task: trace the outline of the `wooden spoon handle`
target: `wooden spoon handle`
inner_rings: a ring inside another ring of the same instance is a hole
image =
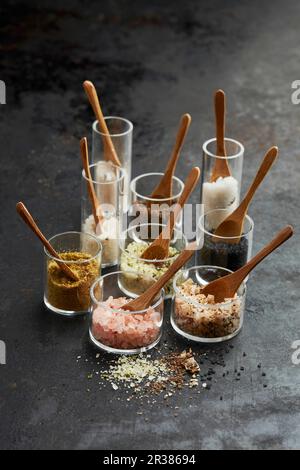
[[[95,191],[90,170],[88,152],[87,140],[85,137],[80,140],[80,146],[82,161],[87,183],[88,192],[90,199],[95,223],[96,227],[101,221],[103,217],[100,204]]]
[[[109,151],[108,159],[112,161],[116,166],[122,166],[116,152],[115,148],[108,130],[106,122],[103,115],[98,96],[95,88],[92,82],[86,80],[83,84],[86,93],[95,115],[98,121],[99,127],[103,135],[102,135],[104,143],[104,147],[106,147]]]
[[[278,149],[276,146],[272,146],[267,152],[264,157],[262,162],[252,183],[238,209],[242,208],[242,211],[246,213],[250,203],[257,189],[265,177],[276,158],[278,154]]]
[[[160,235],[160,238],[165,239],[171,239],[174,227],[178,217],[186,202],[190,196],[194,189],[199,179],[200,175],[200,169],[197,167],[193,167],[184,183],[184,188],[182,193],[176,205],[175,206],[174,211],[171,210],[167,225]]]
[[[137,298],[131,301],[124,305],[124,309],[135,310],[141,310],[148,307],[151,303],[158,293],[165,285],[184,265],[192,256],[197,248],[197,243],[192,241],[187,247],[175,260],[168,269],[150,288]]]
[[[216,156],[221,157],[226,157],[225,138],[225,94],[223,90],[216,90],[214,101],[215,105],[216,134]],[[226,177],[231,175],[230,168],[229,169],[227,158],[216,158],[214,166],[212,170],[210,181],[214,182],[220,177]]]
[[[225,141],[225,94],[223,90],[217,90],[215,94],[215,109],[216,131],[216,136],[217,150],[216,154],[219,156],[226,156]]]
[[[172,177],[173,176],[177,163],[182,147],[190,125],[191,121],[191,116],[187,113],[182,116],[177,134],[175,143],[172,152],[171,156],[169,160],[165,171],[165,175],[170,175],[171,172]]]
[[[181,119],[178,131],[176,137],[175,144],[171,156],[169,160],[164,174],[159,182],[152,192],[150,197],[155,198],[161,198],[161,194],[167,195],[165,196],[169,198],[172,194],[172,186],[173,182],[172,180],[178,160],[182,146],[183,146],[184,140],[191,122],[191,116],[188,114],[184,114]]]
[[[261,250],[248,262],[242,267],[235,272],[229,275],[231,279],[232,297],[238,289],[241,283],[256,266],[272,252],[276,249],[293,235],[293,226],[288,225],[279,232],[277,234],[265,247]]]
[[[59,254],[56,251],[48,241],[38,227],[30,213],[22,202],[17,202],[16,209],[18,213],[24,221],[41,241],[49,253],[56,258],[60,258]],[[71,279],[78,282],[79,279],[68,266],[63,261],[59,261],[55,260],[63,272]]]

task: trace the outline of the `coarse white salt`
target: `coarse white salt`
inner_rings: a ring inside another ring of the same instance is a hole
[[[86,219],[82,225],[82,232],[91,234],[98,237],[97,238],[101,241],[103,249],[102,256],[102,265],[117,263],[119,250],[118,241],[118,221],[116,217],[112,217],[104,219],[100,226],[95,227],[95,221],[93,216],[91,213]]]
[[[204,212],[207,213],[210,211],[217,209],[228,209],[228,211],[223,211],[221,213],[210,215],[208,222],[212,229],[214,229],[238,206],[239,200],[239,194],[238,181],[232,175],[224,178],[220,177],[214,182],[207,182],[203,183],[202,194],[202,202],[204,205]]]

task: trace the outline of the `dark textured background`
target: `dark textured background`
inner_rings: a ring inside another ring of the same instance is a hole
[[[42,306],[42,248],[15,214],[15,201],[24,200],[47,235],[80,227],[80,199],[78,138],[89,135],[93,115],[80,85],[84,79],[93,80],[99,90],[106,113],[125,116],[134,122],[134,176],[145,170],[163,169],[171,147],[180,114],[188,111],[194,120],[176,173],[183,178],[193,164],[201,164],[201,144],[214,133],[212,94],[217,87],[225,88],[228,99],[228,135],[242,141],[245,146],[243,189],[250,182],[267,147],[274,144],[279,145],[280,157],[259,192],[251,209],[255,224],[255,252],[287,222],[299,229],[299,165],[300,107],[291,104],[291,81],[300,78],[300,56],[299,39],[300,5],[298,1],[181,1],[87,1],[57,2],[53,1],[0,2],[0,78],[7,84],[7,104],[0,106],[1,182],[1,263],[0,338],[7,344],[7,365],[0,365],[0,448],[206,449],[217,448],[300,448],[300,367],[291,363],[292,342],[300,339],[299,280],[299,247],[297,235],[258,268],[249,281],[246,318],[243,332],[231,342],[234,347],[193,348],[198,355],[209,349],[203,375],[216,354],[224,355],[226,367],[216,365],[211,390],[188,390],[166,402],[160,397],[155,405],[127,400],[121,390],[114,392],[109,386],[101,391],[96,380],[88,381],[87,376],[95,365],[95,352],[87,341],[85,320],[65,321],[46,312]],[[179,350],[187,344],[175,339],[167,322],[165,337]],[[241,366],[245,368],[238,381],[234,370]],[[230,374],[223,378],[224,369]]]

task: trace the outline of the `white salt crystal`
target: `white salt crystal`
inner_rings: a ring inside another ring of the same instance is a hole
[[[204,205],[204,212],[206,213],[215,209],[227,209],[218,214],[210,215],[207,221],[209,224],[211,229],[215,229],[238,205],[239,199],[239,192],[237,180],[232,175],[224,178],[220,177],[214,182],[204,182],[202,192],[203,196],[202,201]]]
[[[118,242],[118,221],[114,216],[108,219],[104,219],[100,227],[95,227],[95,222],[92,213],[84,222],[82,225],[82,232],[91,234],[97,236],[101,242],[103,247],[102,258],[102,264],[111,264],[117,262],[118,258],[119,249]],[[84,246],[83,249],[84,252]]]

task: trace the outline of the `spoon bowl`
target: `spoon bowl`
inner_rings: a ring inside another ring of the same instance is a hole
[[[174,213],[172,210],[167,224],[165,228],[161,233],[143,253],[142,256],[143,259],[158,260],[162,260],[167,258],[169,251],[170,241],[172,237],[174,227],[177,219],[185,203],[194,189],[199,179],[200,174],[200,170],[198,167],[194,167],[190,172],[185,182],[184,189],[175,208]]]
[[[266,153],[254,179],[248,190],[246,195],[240,204],[217,228],[215,232],[216,237],[212,238],[214,242],[222,241],[222,238],[216,238],[221,237],[228,238],[228,243],[238,243],[243,230],[244,220],[251,202],[257,189],[267,174],[278,155],[278,147],[271,147]]]

